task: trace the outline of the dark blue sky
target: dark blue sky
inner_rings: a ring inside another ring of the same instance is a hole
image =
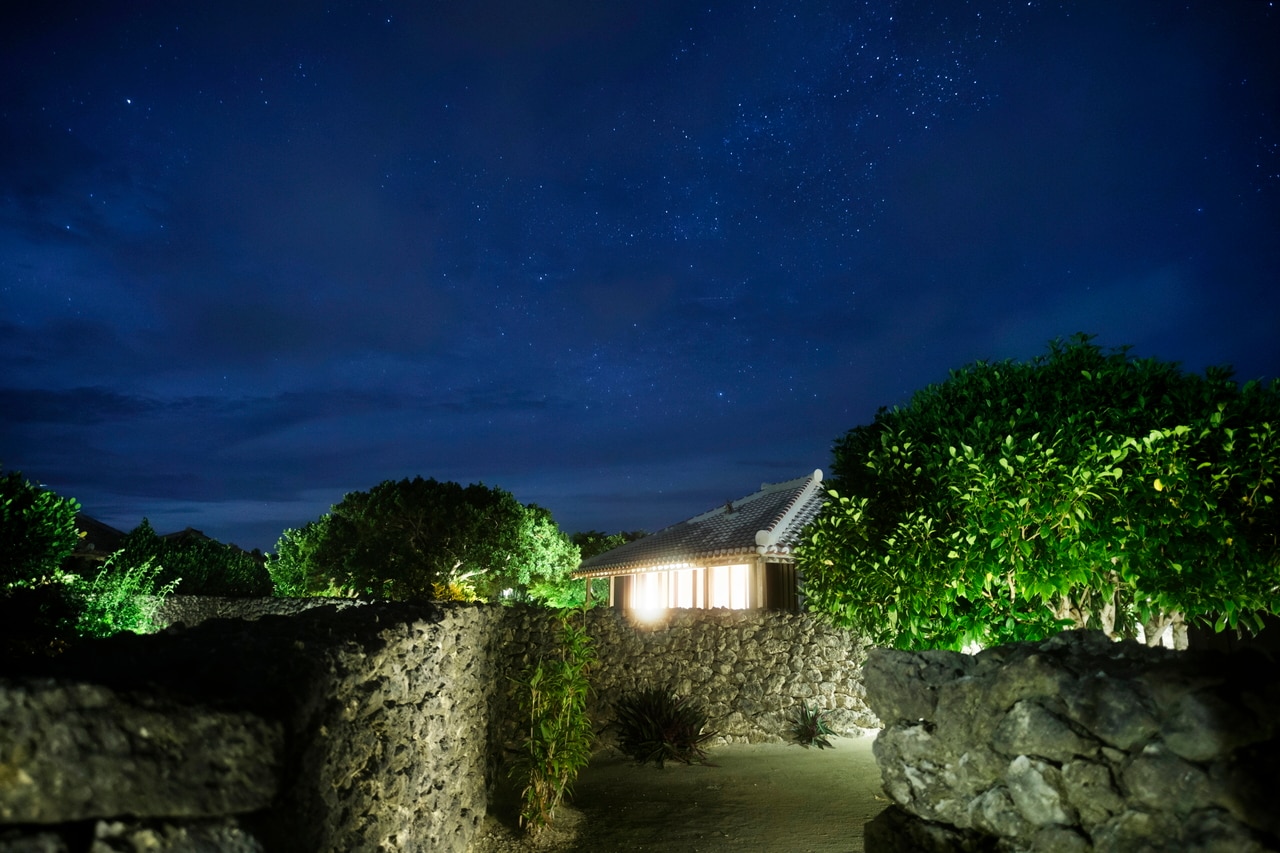
[[[0,464],[81,502],[89,514],[128,530],[145,515],[162,531],[193,525],[222,540],[270,550],[281,530],[316,518],[346,493],[407,475],[487,483],[549,508],[565,530],[659,528],[775,481],[827,467],[833,439],[973,359],[1031,358],[1077,330],[1192,369],[1231,363],[1243,379],[1280,375],[1280,12],[1269,2],[798,2],[695,4],[679,2],[231,3],[47,3],[0,16]]]

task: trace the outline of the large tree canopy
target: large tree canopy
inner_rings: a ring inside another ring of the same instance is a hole
[[[1081,335],[1030,362],[976,363],[917,393],[906,407],[880,411],[872,424],[853,429],[835,444],[831,499],[797,551],[808,604],[880,642],[906,647],[955,647],[1040,638],[1070,625],[1096,627],[1130,637],[1142,623],[1150,636],[1186,618],[1216,625],[1258,627],[1258,613],[1280,611],[1280,514],[1275,477],[1280,460],[1280,384],[1236,383],[1229,369],[1211,369],[1203,376],[1183,372],[1176,364],[1131,358],[1126,349],[1104,351]]]
[[[351,492],[326,515],[300,529],[283,532],[271,570],[278,593],[300,595],[338,591],[357,595],[402,600],[421,600],[443,597],[477,597],[487,599],[552,599],[569,580],[568,575],[578,564],[578,551],[554,523],[548,510],[520,503],[507,491],[478,484],[467,486],[417,477],[412,480],[385,481],[367,492]]]

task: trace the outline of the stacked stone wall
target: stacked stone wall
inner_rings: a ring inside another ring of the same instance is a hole
[[[272,615],[287,616],[318,608],[337,610],[369,604],[368,600],[326,597],[320,598],[291,598],[285,597],[253,598],[175,595],[166,597],[160,604],[154,617],[155,624],[159,628],[181,625],[193,626],[213,619],[232,619],[253,620]]]
[[[318,608],[293,616],[266,616],[252,622],[220,619],[160,635],[118,637],[88,645],[57,660],[42,676],[14,674],[0,680],[0,825],[0,850],[75,850],[91,849],[345,851],[350,850],[465,851],[487,810],[488,697],[496,677],[491,639],[499,614],[488,608],[442,608],[372,605],[342,610]]]
[[[892,810],[868,828],[868,845],[887,850],[1115,851],[1176,850],[1280,850],[1280,812],[1275,806],[1280,787],[1280,673],[1275,662],[1257,653],[1231,655],[1150,649],[1133,642],[1114,643],[1099,632],[1068,632],[1042,643],[1002,646],[972,656],[940,651],[913,653],[876,648],[864,668],[869,702],[886,726],[874,746],[887,793],[912,819]]]
[[[866,705],[861,670],[868,648],[858,637],[810,615],[779,611],[671,610],[656,622],[639,621],[620,611],[601,607],[588,613],[587,629],[596,647],[599,661],[591,677],[595,693],[592,715],[607,742],[615,703],[624,696],[646,688],[667,688],[703,703],[722,742],[782,742],[789,734],[789,720],[803,702],[826,711],[825,717],[838,734],[855,735],[880,724]],[[525,666],[546,650],[555,633],[554,620],[541,610],[510,610],[500,643],[514,669]]]
[[[0,853],[19,849],[78,850],[76,839],[96,837],[101,849],[200,850],[467,850],[522,731],[516,714],[519,676],[558,642],[560,629],[554,615],[538,608],[479,606],[412,607],[379,603],[353,609],[331,599],[315,600],[290,615],[278,615],[279,600],[188,600],[171,603],[164,618],[175,626],[160,634],[95,642],[33,672],[11,668],[0,681]],[[862,701],[860,669],[866,650],[856,639],[806,616],[771,612],[678,611],[656,626],[635,624],[618,612],[601,609],[587,616],[600,661],[594,673],[596,720],[605,728],[617,698],[635,689],[666,686],[704,701],[725,740],[782,740],[789,716],[802,700],[829,710],[836,729],[847,734],[877,723]]]

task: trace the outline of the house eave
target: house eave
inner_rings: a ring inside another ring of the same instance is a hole
[[[794,556],[788,551],[762,549],[753,547],[718,551],[659,561],[628,562],[575,570],[571,576],[576,579],[599,578],[667,571],[673,571],[741,564],[762,557],[765,562],[789,564],[795,562]]]

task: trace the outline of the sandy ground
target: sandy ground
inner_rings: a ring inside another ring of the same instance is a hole
[[[511,803],[499,803],[470,853],[516,853],[520,851],[667,851],[674,853],[724,851],[818,853],[862,853],[864,825],[888,805],[871,749],[873,736],[859,738],[833,738],[835,749],[807,749],[791,744],[727,744],[710,750],[711,766],[670,764],[663,768],[637,765],[614,750],[600,752],[579,777],[571,809],[564,810],[555,828],[533,843],[514,831]]]

